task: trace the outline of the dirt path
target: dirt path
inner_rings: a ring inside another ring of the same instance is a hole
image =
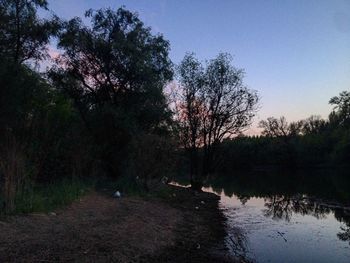
[[[22,216],[11,216],[0,222],[0,262],[156,262],[203,262],[203,258],[208,262],[221,262],[208,257],[208,249],[222,234],[221,222],[204,222],[208,220],[217,220],[221,218],[212,218],[212,214],[204,214],[215,212],[215,209],[204,209],[204,202],[211,203],[203,197],[196,197],[189,200],[187,191],[175,189],[171,195],[174,200],[148,199],[133,197],[115,199],[102,194],[94,192],[77,201],[67,208],[57,211],[53,214],[38,214]],[[206,227],[208,223],[217,225],[218,229]]]

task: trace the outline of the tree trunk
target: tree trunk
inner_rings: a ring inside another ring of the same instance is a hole
[[[12,213],[15,209],[15,200],[18,190],[23,182],[24,176],[24,157],[21,146],[17,143],[15,138],[10,134],[8,134],[5,142],[2,146],[0,158],[0,169],[4,176],[5,181],[4,186],[4,195],[5,201],[4,205],[6,214]]]

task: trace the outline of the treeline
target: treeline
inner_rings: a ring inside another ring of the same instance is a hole
[[[305,120],[288,123],[284,117],[277,118],[271,117],[260,122],[259,126],[262,130],[262,135],[258,136],[239,136],[233,139],[228,139],[223,142],[222,149],[224,158],[220,170],[227,172],[233,169],[259,168],[269,166],[277,166],[291,168],[295,168],[345,166],[349,166],[350,154],[350,92],[344,91],[337,96],[330,99],[329,103],[333,105],[334,109],[326,120],[323,119],[318,116],[312,116]]]
[[[123,8],[114,11],[110,9],[88,10],[85,15],[91,24],[85,25],[80,17],[67,21],[50,14],[46,0],[0,0],[0,180],[0,210],[10,214],[25,200],[27,206],[34,206],[36,185],[49,184],[64,178],[79,178],[93,176],[119,177],[123,174],[138,180],[147,189],[149,179],[166,175],[171,170],[173,163],[171,159],[174,153],[172,121],[171,112],[162,88],[173,78],[173,66],[168,55],[170,47],[169,42],[160,35],[156,35],[140,21],[137,15]],[[37,13],[39,9],[46,11],[51,17],[47,19],[40,18]],[[60,54],[52,58],[52,50],[60,49]],[[38,70],[48,63],[46,70]],[[62,195],[70,194],[62,191]]]

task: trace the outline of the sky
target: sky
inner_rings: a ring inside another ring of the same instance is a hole
[[[170,57],[175,64],[179,63],[187,52],[194,52],[200,60],[212,59],[220,52],[228,52],[234,57],[233,65],[242,68],[246,71],[244,82],[250,88],[258,91],[260,98],[260,109],[248,134],[258,133],[257,124],[260,120],[272,116],[285,116],[289,122],[306,118],[312,115],[319,115],[326,119],[332,108],[328,103],[329,99],[344,90],[350,90],[350,0],[215,0],[131,0],[127,1],[115,0],[48,0],[50,9],[61,17],[68,19],[77,16],[81,17],[88,8],[96,9],[110,7],[115,9],[121,6],[138,13],[145,25],[152,28],[153,33],[161,33],[171,44]]]

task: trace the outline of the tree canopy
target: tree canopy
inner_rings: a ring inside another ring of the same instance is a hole
[[[46,0],[0,0],[0,55],[3,59],[5,58],[17,63],[22,63],[29,60],[38,61],[43,59],[48,56],[48,46],[51,36],[56,35],[60,27],[60,21],[55,15],[50,19],[42,19],[37,16],[37,9],[40,8],[48,11],[48,4]]]
[[[132,135],[143,132],[158,133],[166,130],[171,117],[163,91],[165,84],[172,79],[172,64],[168,56],[169,44],[161,35],[153,35],[150,28],[144,26],[137,15],[123,8],[113,11],[112,9],[88,10],[85,15],[91,20],[91,25],[87,26],[82,23],[81,19],[75,18],[65,23],[62,31],[59,36],[58,46],[65,52],[58,58],[56,67],[51,71],[50,75],[55,84],[73,99],[84,121],[97,143],[101,145],[100,151],[103,155],[102,159],[110,164],[120,163],[121,150],[125,148]],[[111,173],[115,173],[114,168]]]
[[[179,83],[177,95],[175,99],[177,115],[175,119],[179,122],[180,134],[184,146],[190,153],[192,166],[192,172],[196,177],[199,172],[198,167],[198,150],[202,148],[204,155],[202,163],[201,172],[202,176],[210,172],[217,161],[216,149],[220,142],[225,138],[236,135],[249,126],[257,108],[258,97],[256,92],[247,88],[243,83],[243,71],[232,66],[232,59],[230,55],[225,53],[221,53],[215,58],[207,62],[205,67],[195,58],[194,54],[187,54],[179,66]]]

